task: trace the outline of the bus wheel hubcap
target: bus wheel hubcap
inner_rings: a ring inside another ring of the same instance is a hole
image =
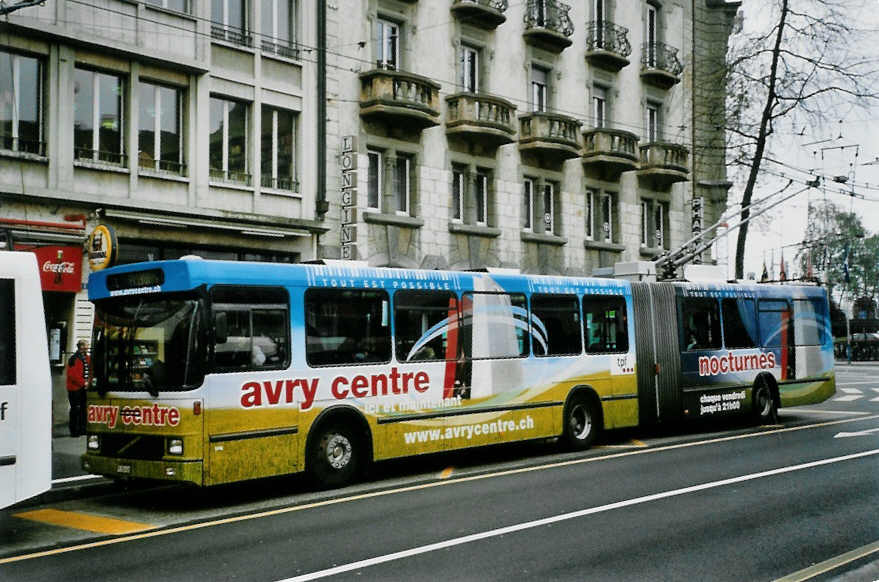
[[[591,432],[591,420],[585,408],[581,405],[576,405],[572,411],[570,423],[571,425],[573,435],[578,439],[583,439]]]
[[[346,466],[350,461],[352,454],[352,447],[350,442],[344,435],[334,434],[328,440],[326,447],[327,460],[332,467],[336,469],[340,469]]]

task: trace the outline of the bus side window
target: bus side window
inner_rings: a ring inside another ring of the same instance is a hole
[[[753,348],[757,346],[757,323],[753,299],[741,298],[737,299],[731,298],[723,298],[722,307],[724,342],[727,349],[738,349]]]
[[[445,291],[421,291],[399,290],[394,295],[394,328],[396,357],[399,362],[414,361],[455,360],[457,356],[457,342],[449,343],[449,336],[457,337],[458,315],[457,298],[453,293]]]
[[[531,325],[532,347],[534,355],[539,356],[570,355],[580,354],[582,350],[581,328],[579,320],[579,308],[576,296],[572,295],[534,295],[531,299]]]
[[[682,331],[681,344],[684,350],[716,350],[722,347],[718,302],[714,298],[698,298],[688,297],[681,300],[682,321]]]
[[[306,342],[306,356],[308,364],[314,366],[377,363],[386,363],[390,361],[391,347],[389,300],[387,293],[381,290],[351,289],[333,289],[311,288],[305,292]]]
[[[819,300],[807,299],[795,299],[793,303],[794,311],[794,336],[795,344],[799,346],[818,346],[823,344],[825,331],[824,326],[825,317],[824,313],[823,302]]]
[[[617,353],[628,352],[629,347],[626,306],[624,298],[620,296],[594,295],[584,295],[583,300],[583,321],[587,353]]]
[[[493,359],[527,357],[529,350],[527,332],[527,304],[525,295],[520,293],[476,292],[467,292],[462,295],[461,324],[461,333],[462,347],[465,358],[476,359]]]
[[[14,280],[3,278],[0,282],[0,385],[11,385],[16,384],[15,335],[15,311]]]
[[[290,331],[289,300],[286,290],[282,288],[216,286],[212,291],[213,322],[224,321],[224,334],[215,333],[214,358],[215,367],[221,371],[260,370],[265,369],[285,369],[290,363]]]

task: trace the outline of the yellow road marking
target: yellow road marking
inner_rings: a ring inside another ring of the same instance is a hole
[[[647,447],[647,445],[638,439],[631,439],[631,443],[638,447]]]
[[[879,418],[879,414],[871,416],[840,420],[774,430],[704,440],[636,450],[595,457],[581,458],[478,475],[460,477],[452,480],[439,481],[330,499],[304,504],[190,524],[151,531],[76,545],[14,556],[0,559],[0,565],[76,551],[185,532],[285,514],[317,508],[444,486],[569,466],[623,458],[643,454],[649,454],[698,446],[751,438],[759,438],[773,434],[811,429]]]
[[[440,479],[448,479],[453,474],[454,468],[452,467],[447,467],[447,468],[443,470],[439,476]]]
[[[776,582],[801,582],[820,575],[835,569],[879,551],[879,540],[860,548],[845,553],[783,577],[776,580]]]
[[[156,528],[152,525],[70,511],[64,511],[53,509],[42,509],[14,514],[15,517],[65,527],[89,531],[97,533],[116,535],[132,534]]]

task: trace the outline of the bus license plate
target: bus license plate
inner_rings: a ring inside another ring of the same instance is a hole
[[[117,465],[117,472],[123,474],[130,474],[131,470],[131,466],[126,464],[119,464],[121,465]]]

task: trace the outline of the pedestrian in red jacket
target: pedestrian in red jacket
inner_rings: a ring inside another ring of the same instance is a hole
[[[90,378],[90,357],[88,353],[89,343],[85,340],[78,340],[77,345],[77,351],[70,357],[68,364],[66,385],[70,406],[69,427],[71,436],[76,437],[84,434],[86,425],[86,387]]]

